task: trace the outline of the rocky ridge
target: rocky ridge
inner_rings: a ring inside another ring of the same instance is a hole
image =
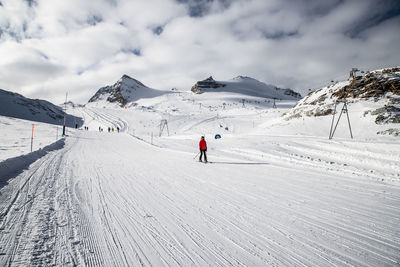
[[[351,104],[363,102],[367,106],[377,106],[375,105],[368,105],[368,103],[375,103],[380,107],[365,110],[362,115],[364,117],[368,115],[374,116],[374,120],[376,124],[393,124],[399,126],[400,120],[400,67],[390,68],[368,72],[363,75],[356,76],[348,81],[339,82],[320,89],[310,93],[293,107],[292,110],[282,116],[287,120],[298,118],[305,116],[312,117],[332,115],[334,110],[335,103],[346,100],[351,110]],[[386,131],[378,132],[378,134],[383,134],[400,135],[400,129],[393,128]]]
[[[210,77],[204,80],[196,82],[196,83],[191,89],[191,91],[197,94],[199,94],[203,93],[202,89],[216,88],[225,87],[226,85],[215,81],[211,75]]]

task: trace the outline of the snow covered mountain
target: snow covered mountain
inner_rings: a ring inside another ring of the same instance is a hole
[[[47,101],[38,99],[33,99],[27,98],[19,94],[0,89],[0,115],[5,116],[27,120],[42,122],[53,124],[62,125],[64,117],[64,111],[60,107],[53,104]],[[79,117],[73,116],[67,114],[66,119],[66,125],[69,127],[75,127],[75,123],[79,126],[83,125],[83,120]]]
[[[348,111],[365,127],[369,127],[371,123],[382,126],[377,128],[377,134],[387,134],[399,136],[400,134],[400,67],[395,68],[390,68],[368,72],[362,75],[353,78],[347,81],[338,82],[310,93],[306,97],[301,100],[288,112],[283,117],[288,120],[305,117],[316,117],[332,115],[335,108],[335,103],[337,104],[337,108],[336,112],[340,112],[341,102],[346,99],[348,106]]]
[[[400,144],[397,137],[376,135],[376,130],[388,126],[374,123],[369,114],[365,117],[350,103],[349,111],[355,138],[350,140],[345,127],[339,128],[334,140],[327,139],[332,116],[304,116],[287,120],[281,116],[296,104],[297,100],[275,100],[232,92],[232,91],[196,94],[188,90],[168,92],[157,97],[143,98],[125,104],[131,108],[120,108],[121,102],[109,102],[107,98],[117,97],[118,91],[98,94],[97,99],[85,106],[66,105],[69,113],[83,118],[87,130],[69,129],[67,137],[59,139],[61,126],[35,124],[35,137],[31,154],[30,121],[0,116],[0,266],[229,266],[233,265],[248,266],[398,266],[400,262],[400,238],[399,233],[400,201]],[[396,95],[397,79],[390,79],[383,85],[377,75],[375,84],[361,95],[378,93],[378,86],[394,88],[385,95],[392,98]],[[197,155],[200,136],[206,136],[209,164],[200,163]],[[333,94],[332,99],[339,98],[345,82]],[[136,84],[148,96],[148,89]],[[230,89],[227,84],[214,89]],[[375,131],[369,131],[368,125],[376,126]],[[306,101],[320,98],[321,93]],[[373,98],[368,107],[375,103]]]
[[[285,89],[279,88],[275,86],[266,84],[255,79],[250,77],[243,76],[239,76],[234,78],[229,81],[215,81],[212,76],[202,81],[198,81],[191,89],[192,92],[199,94],[207,92],[226,92],[247,95],[251,96],[285,100],[294,100],[302,98],[300,94],[290,89]]]
[[[150,98],[162,95],[166,92],[164,92],[150,88],[145,85],[139,81],[130,77],[127,75],[123,75],[114,85],[102,87],[96,92],[94,96],[90,98],[88,102],[94,104],[89,104],[92,106],[100,104],[101,105],[112,103],[117,104],[122,107],[130,106],[134,102],[140,99],[145,98]]]

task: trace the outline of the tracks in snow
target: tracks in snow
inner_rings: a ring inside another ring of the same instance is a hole
[[[96,121],[103,125],[105,127],[119,127],[121,132],[122,131],[128,131],[128,123],[124,120],[121,118],[108,113],[103,112],[101,113],[91,108],[80,108],[79,110],[82,114],[85,119],[86,123],[90,123],[91,120]]]
[[[8,204],[1,207],[2,217],[0,233],[0,265],[9,266],[43,265],[102,266],[172,265],[259,266],[280,266],[395,265],[400,263],[400,237],[397,230],[400,216],[398,209],[400,189],[371,179],[352,180],[346,173],[323,172],[306,160],[293,161],[294,169],[276,163],[289,158],[291,153],[313,153],[314,148],[288,143],[283,147],[278,145],[275,151],[261,154],[261,159],[268,159],[269,165],[246,165],[198,164],[187,158],[185,154],[146,145],[126,135],[110,135],[81,131],[69,138],[64,151],[55,151],[42,158],[0,191]],[[233,152],[242,160],[260,160],[260,154],[252,150],[242,149]]]
[[[286,166],[296,166],[301,169],[306,168],[322,172],[345,173],[353,177],[360,177],[364,178],[368,177],[373,180],[383,182],[400,183],[400,159],[397,153],[389,153],[393,145],[386,145],[388,153],[381,153],[381,147],[376,149],[375,145],[358,143],[353,142],[343,143],[326,142],[325,140],[315,141],[306,140],[298,141],[292,141],[284,140],[279,143],[275,142],[264,149],[261,145],[258,150],[247,148],[237,148],[230,150],[224,150],[225,154],[232,154],[236,156],[246,157],[251,161],[274,162],[275,165]],[[381,144],[378,146],[385,146],[385,144]]]
[[[0,266],[62,266],[69,265],[73,266],[82,265],[90,266],[107,265],[101,253],[95,253],[99,243],[93,231],[92,223],[86,217],[77,199],[74,184],[74,175],[70,159],[69,160],[71,146],[64,150],[51,152],[31,165],[29,169],[13,180],[11,184],[1,190],[1,195],[6,205],[1,207],[2,211],[0,233]],[[73,143],[78,141],[72,139]]]
[[[1,221],[0,242],[2,244],[0,262],[2,266],[13,265],[19,265],[23,266],[34,265],[50,265],[56,262],[61,263],[66,263],[71,262],[71,257],[64,257],[58,258],[58,253],[59,240],[57,238],[62,223],[57,220],[58,212],[56,212],[57,206],[57,196],[64,193],[63,187],[59,184],[62,180],[58,179],[60,169],[62,168],[63,154],[59,150],[51,153],[31,165],[30,169],[15,179],[7,188],[9,191],[3,191],[3,197],[8,194],[12,201],[8,202],[8,207],[3,214]],[[67,212],[69,209],[63,206],[63,212]],[[72,221],[68,216],[67,221]]]

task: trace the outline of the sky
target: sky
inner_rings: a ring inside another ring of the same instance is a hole
[[[0,88],[22,94],[27,97],[46,99],[57,104],[63,102],[67,91],[70,100],[84,104],[100,87],[113,84],[125,73],[152,88],[168,90],[175,87],[181,90],[189,90],[196,82],[212,75],[216,80],[228,80],[240,75],[251,77],[282,88],[291,88],[304,95],[311,89],[317,89],[333,81],[348,79],[350,68],[355,67],[365,71],[400,65],[400,0],[170,0],[0,0]]]

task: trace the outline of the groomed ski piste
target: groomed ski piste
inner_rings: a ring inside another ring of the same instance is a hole
[[[398,138],[376,135],[350,106],[349,112],[354,138],[349,137],[347,121],[343,120],[332,140],[328,140],[331,117],[306,118],[289,122],[280,117],[294,105],[295,101],[277,101],[275,110],[272,100],[254,97],[244,97],[236,94],[222,93],[196,95],[186,92],[176,92],[152,98],[138,100],[136,105],[125,108],[103,101],[67,110],[71,114],[82,117],[89,130],[67,128],[67,136],[57,140],[56,126],[42,124],[43,134],[38,133],[34,140],[34,152],[28,154],[32,122],[2,117],[0,207],[0,266],[400,266],[400,146]],[[197,156],[199,139],[203,135],[207,138],[209,164],[199,163]],[[161,132],[160,125],[163,119],[168,123]],[[222,139],[214,139],[215,134],[220,134]],[[22,142],[27,148],[17,148]]]

